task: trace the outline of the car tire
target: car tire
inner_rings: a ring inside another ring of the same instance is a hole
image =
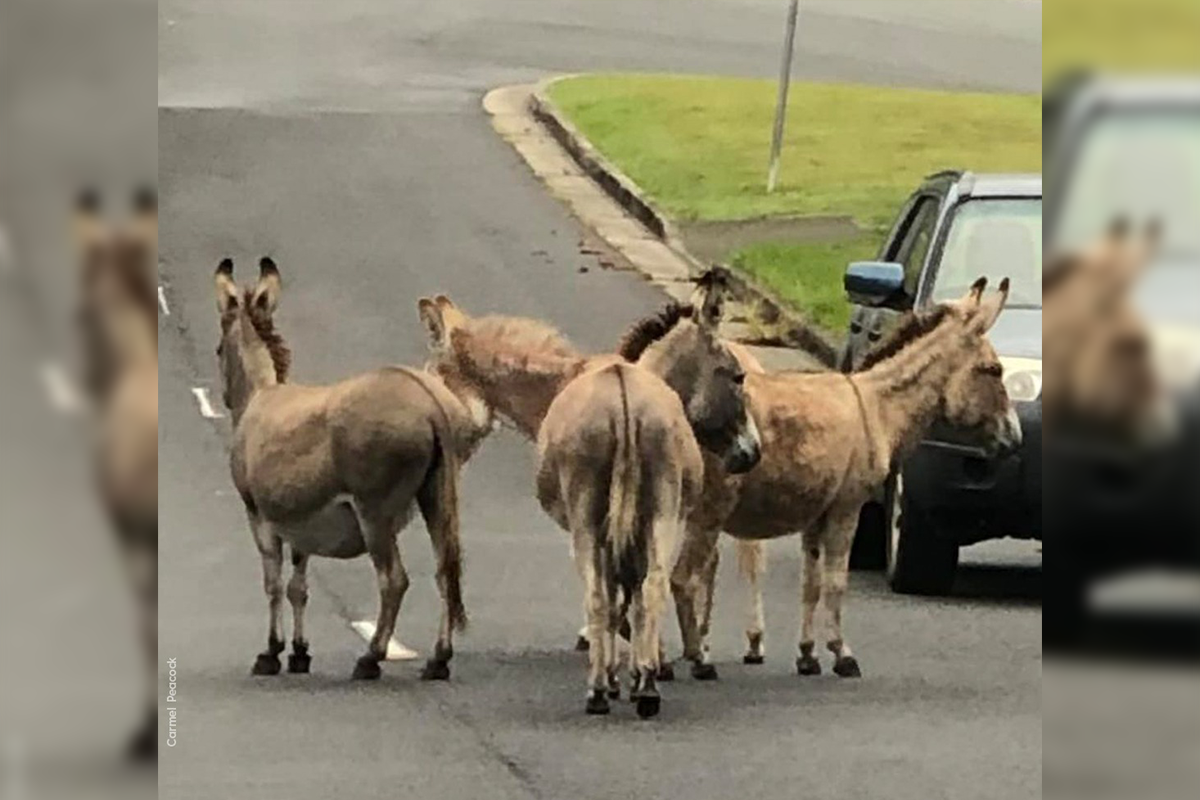
[[[893,478],[888,494],[889,517],[887,525],[886,574],[891,587],[896,593],[933,596],[950,594],[957,570],[959,551],[957,543],[937,536],[931,517],[918,507],[904,491],[903,476],[898,474]]]
[[[885,506],[873,501],[866,502],[860,512],[851,552],[850,563],[851,569],[879,571],[886,568],[888,542],[887,535],[888,517]]]

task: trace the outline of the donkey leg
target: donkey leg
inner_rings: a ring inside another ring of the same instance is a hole
[[[861,677],[861,668],[844,639],[841,627],[843,602],[848,584],[850,553],[855,527],[854,519],[840,521],[826,532],[824,579],[822,591],[829,616],[829,638],[826,646],[835,655],[834,673],[840,677]]]
[[[380,662],[385,660],[388,644],[394,631],[396,619],[405,593],[409,585],[409,578],[400,557],[394,526],[385,524],[371,524],[367,539],[372,560],[376,569],[380,596],[380,604],[375,633],[369,644],[367,653],[358,659],[352,675],[354,679],[378,679],[381,675]]]
[[[268,598],[269,610],[269,629],[267,650],[259,654],[252,669],[253,675],[277,675],[281,669],[279,655],[285,648],[283,633],[282,604],[284,592],[282,577],[282,542],[266,521],[251,520],[251,524],[262,561],[264,590]]]
[[[578,631],[574,649],[580,652],[586,652],[589,646],[588,615],[589,601],[585,592],[585,597],[583,605],[583,625]],[[572,539],[572,557],[582,585],[586,585],[586,571],[588,566],[587,561],[591,555],[582,554]]]
[[[651,544],[649,571],[635,600],[634,615],[634,631],[636,676],[635,685],[630,697],[636,701],[638,715],[643,718],[655,717],[660,711],[661,698],[657,689],[657,682],[661,665],[661,624],[667,598],[667,576],[668,554],[673,550],[674,530],[663,531],[667,535],[659,535],[664,526],[656,526],[655,537]]]
[[[292,550],[292,574],[287,586],[286,592],[293,611],[293,627],[292,652],[288,658],[288,673],[305,674],[310,671],[311,659],[309,652],[309,644],[305,634],[304,619],[308,597],[307,577],[308,555]]]
[[[707,655],[703,649],[698,604],[701,600],[704,573],[712,551],[716,546],[716,535],[703,530],[688,528],[680,554],[671,576],[671,589],[675,602],[684,650],[684,658],[693,662],[692,673],[694,678],[701,680],[711,680],[717,677],[716,669],[707,659]]]
[[[746,633],[748,648],[743,658],[745,664],[763,664],[765,656],[763,642],[765,624],[761,580],[766,568],[765,546],[761,541],[736,541],[739,570],[746,582],[750,598],[750,608],[749,621]]]
[[[608,714],[610,709],[608,696],[608,634],[609,620],[608,601],[602,577],[597,575],[591,553],[593,545],[589,534],[575,534],[575,549],[588,557],[584,569],[585,595],[587,607],[589,649],[588,650],[589,664],[587,699],[585,709],[588,714]]]
[[[817,607],[821,597],[820,537],[815,533],[805,532],[802,536],[803,566],[801,595],[802,609],[799,642],[799,656],[796,662],[797,671],[801,676],[819,675],[821,671],[820,663],[814,654],[814,620]]]
[[[702,584],[698,591],[700,610],[700,644],[703,663],[711,666],[711,651],[710,638],[712,613],[715,595],[715,582],[720,560],[720,552],[719,547],[715,541],[709,559],[704,568]]]
[[[126,571],[133,588],[138,610],[139,630],[146,673],[143,720],[127,747],[127,756],[134,761],[149,761],[157,758],[158,732],[157,697],[158,619],[157,606],[158,564],[156,543],[151,543],[148,537],[123,536],[123,554]]]
[[[456,575],[461,565],[453,563],[446,563],[448,559],[458,559],[457,548],[448,547],[447,543],[457,543],[459,538],[457,508],[451,505],[451,500],[443,497],[436,491],[437,483],[424,485],[418,494],[418,503],[426,523],[437,562],[437,581],[443,604],[437,639],[435,643],[433,655],[426,663],[421,673],[422,680],[448,680],[450,676],[449,663],[453,656],[453,634],[456,623],[456,616],[452,606],[451,581],[459,578],[450,576],[452,569]],[[464,615],[459,624],[466,624]]]

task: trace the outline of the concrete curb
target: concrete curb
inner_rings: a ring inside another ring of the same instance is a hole
[[[702,274],[708,267],[688,251],[677,231],[667,216],[655,207],[641,187],[605,158],[557,107],[549,96],[549,89],[554,83],[576,76],[564,75],[544,80],[536,85],[529,97],[529,111],[569,155],[582,172],[594,181],[608,196],[687,264],[693,277]],[[836,368],[839,351],[818,331],[770,290],[740,269],[730,264],[722,264],[734,277],[736,298],[743,303],[756,308],[758,318],[764,323],[780,330],[778,343],[806,351],[827,367]]]

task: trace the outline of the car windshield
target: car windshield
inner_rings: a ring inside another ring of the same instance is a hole
[[[933,301],[939,302],[962,297],[980,276],[986,276],[993,287],[1006,277],[1011,280],[1009,306],[1040,308],[1042,292],[1042,240],[1041,235],[1042,203],[1040,198],[982,198],[969,200],[955,210],[950,229],[937,271],[932,296]]]
[[[1059,241],[1065,250],[1094,241],[1115,217],[1124,216],[1137,223],[1155,219],[1162,222],[1164,255],[1194,260],[1200,252],[1200,110],[1149,109],[1113,111],[1096,119],[1082,139],[1065,197]]]

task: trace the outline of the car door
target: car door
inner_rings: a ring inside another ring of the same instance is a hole
[[[878,260],[899,263],[904,267],[906,300],[900,310],[853,304],[849,334],[841,365],[844,372],[856,369],[867,352],[889,331],[903,311],[911,307],[915,299],[925,261],[935,232],[941,200],[937,194],[921,191],[909,198],[878,256]]]

